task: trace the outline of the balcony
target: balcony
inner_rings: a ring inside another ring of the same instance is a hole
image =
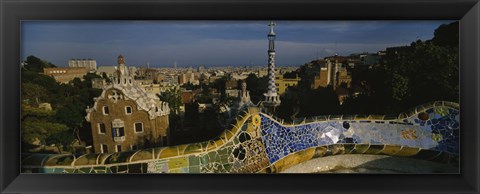
[[[120,136],[118,137],[114,137],[114,141],[117,142],[121,142],[125,141],[125,136]]]

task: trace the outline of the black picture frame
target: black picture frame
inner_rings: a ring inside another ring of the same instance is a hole
[[[256,193],[336,193],[402,193],[411,192],[452,193],[479,193],[479,158],[480,148],[479,124],[480,26],[480,4],[478,0],[325,0],[287,0],[181,0],[177,1],[169,0],[158,1],[146,0],[137,1],[77,0],[37,0],[0,0],[1,31],[0,36],[0,56],[1,62],[0,97],[0,192],[5,193],[115,193],[123,192],[142,193],[188,192],[209,193],[215,192]],[[301,174],[296,175],[272,174],[219,175],[147,174],[122,175],[118,174],[90,174],[74,175],[52,174],[20,174],[19,136],[20,124],[19,120],[20,110],[20,21],[25,20],[186,20],[265,20],[269,19],[282,20],[415,20],[447,19],[460,20],[460,77],[461,145],[460,174],[438,174],[424,175],[402,174],[397,175],[331,174]]]

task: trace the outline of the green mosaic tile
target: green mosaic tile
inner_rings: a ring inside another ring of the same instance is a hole
[[[90,173],[91,169],[92,168],[80,168],[79,171],[83,173]]]
[[[239,142],[238,138],[236,137],[233,138],[233,143],[236,144],[240,143]]]
[[[228,150],[224,148],[219,150],[218,149],[218,154],[221,155],[228,155]]]
[[[55,168],[54,171],[54,173],[64,173],[64,168]]]
[[[54,173],[55,169],[53,168],[41,168],[39,171],[39,172],[44,173]]]
[[[221,159],[217,152],[211,152],[208,154],[210,158],[210,162],[221,162]]]
[[[75,171],[75,169],[64,169],[66,173],[74,173]]]
[[[232,168],[232,164],[228,163],[224,163],[223,166],[227,171],[231,172]]]
[[[118,169],[118,167],[116,166],[111,166],[111,167],[107,169],[109,169],[111,173],[117,173]]]
[[[105,170],[105,167],[103,166],[98,166],[93,168],[95,170]]]
[[[200,164],[200,160],[199,157],[195,156],[189,156],[189,162],[190,166],[198,166]]]
[[[228,163],[228,155],[223,155],[225,156],[221,156],[220,160],[222,164],[224,164]]]
[[[345,144],[343,145],[344,147],[344,153],[347,154],[351,153],[352,149],[353,150],[355,146],[355,144]]]
[[[189,172],[192,173],[200,173],[200,167],[198,166],[190,166],[189,168]]]
[[[208,155],[204,155],[200,157],[200,164],[205,165],[209,163],[209,156]]]

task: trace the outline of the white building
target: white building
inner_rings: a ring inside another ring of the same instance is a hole
[[[69,67],[84,67],[89,71],[93,71],[97,70],[97,64],[96,60],[90,59],[70,59],[68,63]]]

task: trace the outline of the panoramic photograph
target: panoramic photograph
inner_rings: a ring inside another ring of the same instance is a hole
[[[459,21],[452,20],[358,21],[291,21],[287,20],[213,21],[61,21],[40,20],[21,22],[21,58],[19,64],[21,71],[21,140],[21,173],[185,173],[189,174],[210,173],[341,173],[406,174],[459,173],[460,144],[459,65]]]

